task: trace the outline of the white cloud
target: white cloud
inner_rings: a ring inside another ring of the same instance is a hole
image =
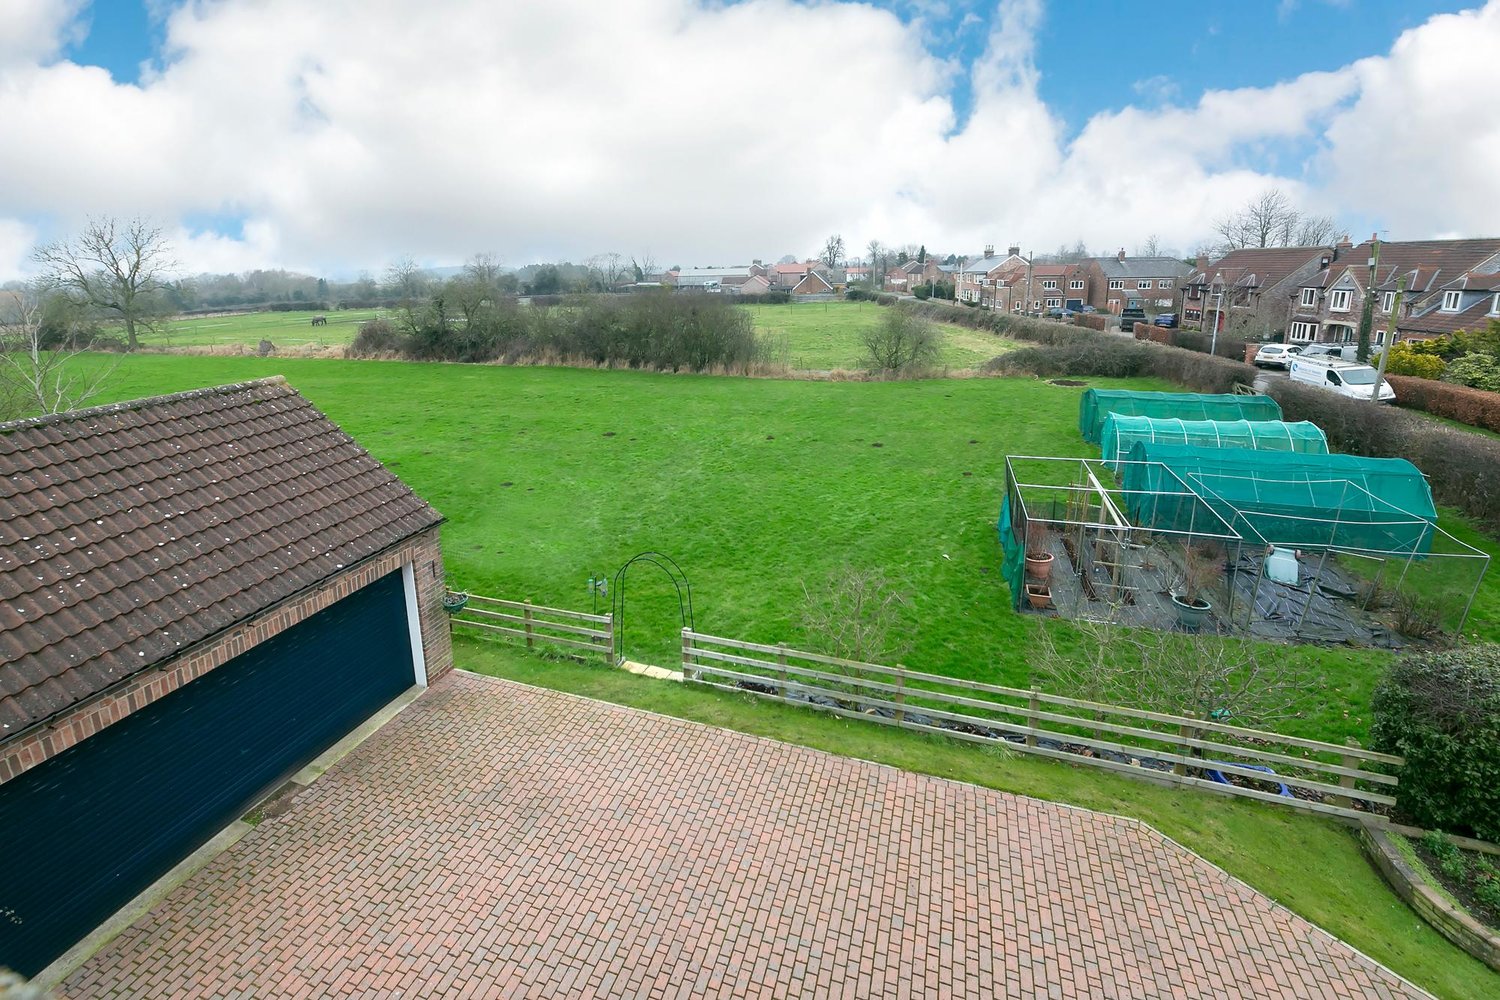
[[[0,160],[0,281],[19,269],[13,240],[69,230],[90,213],[158,216],[175,229],[178,254],[191,271],[282,265],[318,270],[380,266],[401,253],[441,262],[492,249],[510,262],[650,250],[661,263],[710,263],[815,250],[830,231],[859,248],[869,237],[963,250],[1016,240],[1041,249],[1081,237],[1096,247],[1129,246],[1151,231],[1184,248],[1208,233],[1210,219],[1276,183],[1315,210],[1391,211],[1403,235],[1500,229],[1495,115],[1484,106],[1495,89],[1500,10],[1433,21],[1405,35],[1390,55],[1256,89],[1208,92],[1192,107],[1129,108],[1095,117],[1071,142],[1038,94],[1034,48],[1043,11],[1039,0],[1003,1],[971,78],[972,112],[957,133],[949,92],[956,68],[923,47],[923,26],[867,5],[759,0],[720,6],[685,0],[492,4],[486,0],[324,0],[231,0],[180,7],[168,15],[163,59],[136,85],[115,83],[104,70],[55,61],[77,6],[14,0],[16,32],[0,32],[0,126],[10,154]],[[1280,177],[1255,165],[1260,147],[1288,143],[1318,146],[1315,160]],[[1392,120],[1422,140],[1402,144],[1393,163],[1371,170]],[[187,220],[210,216],[243,217],[242,236],[193,230]]]
[[[51,58],[84,27],[76,19],[87,0],[7,0],[0,12],[0,75],[13,66],[22,66]]]

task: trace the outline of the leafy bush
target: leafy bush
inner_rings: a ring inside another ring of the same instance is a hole
[[[789,291],[783,290],[773,290],[761,293],[739,294],[734,297],[733,301],[741,305],[778,305],[791,303],[791,295]]]
[[[1442,376],[1443,381],[1466,386],[1490,392],[1500,393],[1500,360],[1495,355],[1487,353],[1471,353],[1463,356],[1449,363]]]
[[[1376,687],[1372,699],[1371,744],[1379,751],[1402,755],[1405,759],[1397,792],[1398,808],[1419,825],[1461,832],[1492,841],[1500,839],[1500,645],[1486,644],[1404,657],[1394,665]]]
[[[1410,342],[1401,342],[1392,346],[1387,353],[1387,374],[1429,379],[1438,379],[1446,365],[1441,356],[1416,350]]]

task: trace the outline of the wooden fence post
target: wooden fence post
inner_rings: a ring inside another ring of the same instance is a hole
[[[690,629],[685,627],[681,630],[682,654],[682,662],[681,666],[684,681],[697,679],[693,670],[693,643]]]
[[[894,697],[894,700],[897,706],[895,713],[895,720],[898,725],[904,723],[905,711],[904,713],[905,693],[904,689],[905,677],[905,669],[902,667],[896,677],[896,686],[897,690]]]
[[[1196,728],[1183,723],[1179,728],[1179,736],[1189,739],[1196,738],[1197,732]],[[1181,776],[1186,775],[1186,765],[1180,761],[1173,766],[1173,774]],[[1185,744],[1178,744],[1177,748],[1179,755],[1185,757],[1190,755],[1191,748]]]
[[[612,612],[606,615],[605,630],[607,634],[606,642],[607,648],[603,651],[605,656],[607,665],[612,665],[612,661],[614,648],[614,622]]]
[[[787,644],[783,642],[778,644],[777,662],[780,669],[778,670],[779,682],[778,693],[781,698],[785,699],[788,693],[786,688],[787,676],[786,666],[787,666]]]
[[[1027,734],[1025,742],[1027,746],[1033,747],[1037,746],[1037,738],[1034,731],[1039,725],[1038,713],[1040,707],[1039,688],[1033,684],[1028,704],[1028,714],[1027,718],[1028,728],[1034,730]]]
[[[1347,796],[1329,796],[1327,800],[1329,804],[1346,808],[1352,808],[1352,800]],[[1341,759],[1341,765],[1346,768],[1356,769],[1360,766],[1357,759],[1350,755],[1344,755]],[[1339,778],[1340,787],[1353,790],[1355,786],[1355,778],[1351,775],[1344,775]],[[1346,746],[1357,748],[1360,744],[1355,740],[1350,738],[1345,740]]]
[[[525,640],[527,648],[534,648],[534,635],[533,612],[530,600],[523,601],[523,611]]]

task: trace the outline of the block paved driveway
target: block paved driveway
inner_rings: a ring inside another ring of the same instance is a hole
[[[1411,997],[1424,993],[1139,823],[963,785],[455,671],[297,798],[198,873],[64,983],[64,996],[405,997],[606,996],[1175,997]]]

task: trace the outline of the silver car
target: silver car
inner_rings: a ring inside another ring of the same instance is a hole
[[[1254,365],[1263,368],[1275,368],[1289,369],[1292,358],[1298,354],[1303,349],[1298,345],[1289,345],[1277,343],[1262,345],[1254,358]]]

